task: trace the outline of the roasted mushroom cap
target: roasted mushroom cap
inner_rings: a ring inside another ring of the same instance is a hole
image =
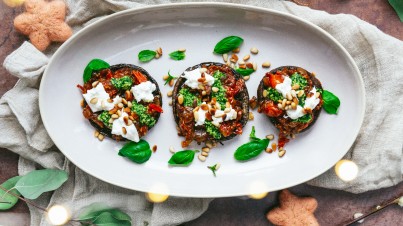
[[[112,72],[112,75],[119,70],[123,72],[127,71],[126,75],[131,75],[133,70],[141,72],[148,80],[156,85],[156,89],[153,93],[154,99],[153,103],[157,105],[162,106],[162,96],[158,84],[152,76],[144,69],[138,66],[129,64],[119,64],[117,65],[113,65],[108,68],[93,72],[92,77],[84,86],[88,86],[94,82],[101,79],[104,80],[111,80],[110,73],[108,76],[108,72]],[[107,127],[97,118],[101,112],[92,112],[84,101],[84,108],[83,113],[84,115],[95,129],[104,135],[109,137],[115,140],[119,141],[128,140],[121,136],[112,134],[111,129]],[[145,128],[138,127],[135,123],[137,129],[140,137],[144,136],[148,131],[150,129],[156,125],[160,116],[160,113],[154,112],[154,118],[157,122],[152,126]],[[110,98],[113,98],[117,95],[127,98],[126,97],[125,91],[119,91]],[[91,114],[89,118],[87,114]]]
[[[233,69],[224,64],[213,62],[205,62],[188,68],[187,67],[186,71],[190,71],[194,70],[198,68],[220,68],[224,71],[227,71],[232,73],[236,81],[242,81],[242,89],[239,93],[234,96],[234,99],[240,103],[241,103],[242,114],[239,119],[236,120],[239,124],[241,130],[246,124],[248,120],[249,110],[248,101],[249,103],[249,97],[248,93],[247,88],[241,75],[239,74]],[[190,117],[188,120],[190,126],[192,122],[194,126],[194,119],[191,115],[193,110],[196,105],[192,107],[184,107],[178,103],[178,98],[179,92],[186,82],[186,78],[182,77],[179,77],[176,82],[174,87],[172,100],[173,106],[173,112],[175,121],[179,128],[179,135],[186,136],[185,131],[181,131],[180,126],[180,116],[187,112]],[[204,125],[194,127],[194,129],[193,140],[199,143],[204,142],[219,142],[231,139],[237,135],[233,133],[227,137],[223,136],[219,139],[214,138],[208,134]]]
[[[306,123],[297,122],[293,121],[289,118],[284,118],[283,114],[277,117],[273,117],[267,116],[270,120],[274,125],[274,126],[280,130],[280,136],[284,137],[297,134],[306,130],[314,124],[318,118],[320,114],[322,106],[322,97],[320,96],[321,101],[312,111],[312,119],[310,122]],[[298,72],[300,74],[306,79],[308,83],[304,90],[306,96],[314,86],[318,89],[322,89],[321,82],[311,73],[304,69],[300,67],[292,66],[283,66],[274,69],[267,73],[271,74],[275,74],[277,72],[281,72],[285,76],[291,76],[294,72]],[[262,108],[265,101],[270,98],[263,96],[263,91],[269,87],[264,86],[263,78],[258,87],[257,93],[259,108]]]

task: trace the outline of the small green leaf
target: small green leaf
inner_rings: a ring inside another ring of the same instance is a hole
[[[323,90],[322,99],[323,97],[324,104],[323,102],[323,107],[326,112],[330,114],[337,114],[338,109],[340,105],[340,99],[332,93],[326,90]]]
[[[401,22],[403,22],[403,1],[401,0],[389,0],[390,5],[393,7],[399,17]]]
[[[120,149],[118,154],[121,156],[126,157],[133,161],[133,162],[141,164],[149,160],[151,156],[152,152],[149,145],[147,141],[141,139],[138,143],[131,141],[127,143]]]
[[[157,53],[155,51],[149,50],[143,50],[138,53],[138,57],[139,61],[143,62],[147,62],[152,60],[154,57],[155,59],[155,57]]]
[[[113,213],[107,212],[103,212],[93,221],[93,225],[100,226],[132,226],[131,221],[124,221],[116,219]]]
[[[216,171],[218,170],[217,167],[218,164],[216,164],[212,166],[207,166],[207,168],[211,170],[215,178],[216,176]]]
[[[6,181],[2,184],[0,186],[5,189],[10,190],[7,194],[4,190],[0,189],[0,202],[4,202],[2,203],[0,203],[0,210],[7,210],[11,208],[18,202],[18,198],[9,194],[10,193],[12,193],[17,196],[20,196],[20,194],[16,189],[12,189],[21,177],[22,176],[17,176],[12,178],[11,178]]]
[[[168,71],[168,77],[164,84],[165,85],[166,85],[172,80],[177,78],[177,76],[172,76],[170,73],[170,71]]]
[[[84,71],[83,78],[85,84],[87,82],[91,79],[93,71],[99,70],[107,68],[111,67],[110,66],[108,63],[100,59],[92,59],[87,65]]]
[[[83,208],[78,218],[82,225],[102,225],[106,226],[131,225],[131,217],[125,213],[118,209],[114,209],[102,203],[94,203],[84,208]]]
[[[169,54],[170,58],[177,61],[185,59],[185,52],[181,51],[176,51],[172,52]]]
[[[254,140],[245,144],[242,145],[235,151],[234,156],[236,160],[243,161],[249,160],[256,157],[264,150],[268,147],[269,141],[268,139],[263,139],[259,140]]]
[[[170,165],[177,166],[187,166],[193,161],[196,150],[184,150],[182,151],[176,152],[170,159],[168,162]]]
[[[223,54],[233,50],[237,48],[243,43],[243,39],[237,36],[228,36],[217,43],[214,49],[214,53],[221,54]]]
[[[243,68],[238,68],[237,67],[236,72],[242,75],[243,76],[247,76],[253,73],[254,71],[255,73],[255,70],[251,68],[241,69]]]
[[[250,139],[255,140],[260,140],[260,139],[256,137],[255,133],[256,131],[255,132],[255,128],[253,125],[252,128],[251,132],[249,136]]]
[[[65,171],[61,170],[47,169],[37,170],[31,172],[26,175],[21,177],[19,181],[16,183],[15,188],[20,192],[23,197],[30,199],[35,199],[45,192],[56,190],[58,188],[68,179],[68,175]]]

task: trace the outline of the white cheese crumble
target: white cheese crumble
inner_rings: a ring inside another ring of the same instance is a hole
[[[120,135],[127,139],[135,142],[139,142],[139,135],[137,130],[133,123],[129,126],[128,127],[124,121],[124,117],[128,117],[128,115],[125,111],[124,113],[122,108],[122,112],[121,116],[113,121],[112,130],[111,134]],[[123,133],[122,128],[125,128],[126,130],[126,134]]]
[[[87,103],[93,112],[97,112],[103,110],[110,110],[114,108],[114,103],[109,103],[107,100],[110,98],[108,93],[106,92],[102,83],[99,83],[96,87],[89,90],[87,90],[87,93],[82,95]],[[96,103],[91,103],[91,100],[95,101],[94,97],[97,100]]]
[[[292,82],[292,81],[288,76],[284,76],[284,80],[283,83],[280,83],[275,86],[275,89],[283,95],[283,97],[286,97],[286,94],[290,92],[291,92],[292,88],[291,86]]]
[[[193,89],[200,89],[199,86],[199,84],[205,85],[212,86],[214,82],[214,77],[209,74],[205,72],[204,73],[205,83],[197,81],[201,78],[202,73],[199,68],[198,68],[191,71],[186,71],[185,70],[184,75],[181,76],[187,79],[184,84]]]
[[[197,121],[195,118],[195,126],[203,125],[205,122],[205,115],[207,111],[205,111],[199,107],[199,108],[197,112],[198,116]],[[204,101],[202,104],[206,104]]]
[[[309,92],[314,94],[310,97],[306,98],[305,102],[304,107],[302,107],[299,105],[297,105],[297,109],[293,110],[294,109],[290,109],[286,111],[287,115],[292,119],[296,119],[305,115],[305,113],[303,113],[303,109],[305,108],[309,108],[313,110],[318,104],[319,104],[320,100],[317,96],[316,98],[316,89],[314,86],[313,89]]]
[[[131,92],[132,92],[137,102],[139,102],[142,100],[145,102],[152,102],[154,99],[154,97],[152,93],[156,90],[156,85],[153,83],[149,81],[145,81],[147,82],[143,82],[138,85],[136,85],[131,88]]]

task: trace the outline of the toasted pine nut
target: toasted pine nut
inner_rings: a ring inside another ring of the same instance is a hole
[[[291,90],[291,95],[292,97],[296,97],[296,91],[295,90]]]
[[[132,120],[128,120],[127,126],[131,126],[133,123],[133,121]]]
[[[120,117],[116,114],[112,114],[111,118],[116,119]]]
[[[259,50],[255,47],[254,47],[250,49],[250,52],[253,54],[258,54]]]
[[[122,98],[122,103],[126,105],[127,105],[128,101],[124,98]]]
[[[263,68],[269,68],[271,65],[272,64],[268,61],[265,61],[262,65]]]
[[[163,54],[162,49],[161,47],[158,47],[156,51],[160,56]]]
[[[250,78],[250,76],[245,76],[242,78],[246,81],[248,81]]]
[[[234,53],[239,53],[240,52],[240,48],[239,47],[234,49],[231,51]]]
[[[246,62],[246,67],[251,69],[252,67],[253,69],[253,63],[248,62],[247,64]]]
[[[171,88],[174,84],[174,79],[172,79],[171,81],[170,79],[169,86],[171,86]]]
[[[81,99],[80,102],[80,106],[83,107],[84,107],[84,99]]]
[[[167,93],[168,98],[169,97],[172,97],[173,93],[172,89],[171,91],[170,89]]]
[[[237,55],[236,54],[232,54],[231,58],[230,59],[231,62],[236,63],[238,60],[239,59]]]
[[[163,80],[167,80],[169,77],[169,75],[164,75],[163,78]]]
[[[218,163],[215,165],[215,168],[217,171],[220,167],[221,165],[222,164]]]
[[[206,160],[206,157],[200,154],[199,153],[198,158],[199,160],[203,162]]]
[[[299,97],[301,97],[304,93],[304,91],[302,90],[300,90],[297,95]]]
[[[98,102],[98,98],[94,97],[96,98],[92,98],[90,101],[91,104],[96,104]]]
[[[295,105],[298,105],[299,101],[297,98],[293,98],[293,103],[295,103]]]
[[[212,91],[214,92],[218,92],[219,91],[218,87],[212,87]]]
[[[293,101],[291,104],[291,107],[294,111],[297,107],[297,106]]]
[[[207,141],[206,144],[207,147],[211,149],[212,147],[213,149],[213,143],[211,141]]]
[[[284,150],[279,151],[278,154],[278,155],[280,158],[284,156],[286,152],[286,150],[282,149]]]
[[[284,107],[286,106],[286,101],[288,100],[284,99],[282,101],[283,108]]]
[[[112,109],[107,113],[111,114],[111,115],[116,113],[117,109],[116,107]]]
[[[266,136],[267,139],[272,140],[274,139],[274,135],[272,134],[270,134]]]
[[[292,97],[290,93],[289,92],[286,94],[286,98],[290,101],[292,100]]]
[[[170,152],[174,154],[176,152],[174,148],[172,147],[174,146],[170,146],[169,149]]]
[[[291,134],[291,138],[294,139],[295,139],[296,135],[295,134]]]
[[[99,134],[98,137],[99,141],[103,141],[104,137],[104,135],[103,134]]]
[[[169,106],[172,106],[172,100],[169,101]]]
[[[158,59],[160,58],[160,54],[158,52],[155,54],[155,58]]]
[[[201,155],[206,157],[210,154],[209,153],[205,152],[202,152]]]
[[[112,118],[110,118],[108,122],[111,124],[113,123],[114,119]]]
[[[100,132],[96,130],[94,133],[94,136],[97,137],[98,137],[100,133],[98,133]]]
[[[206,153],[210,152],[210,148],[208,147],[203,147],[202,150],[204,152],[208,152]]]
[[[118,108],[123,108],[125,106],[121,103],[117,104]]]
[[[183,103],[184,99],[183,95],[179,95],[178,98],[178,102],[181,106]]]
[[[119,116],[120,117],[122,113],[121,112],[119,109],[117,112],[118,117]]]
[[[271,145],[271,147],[273,150],[274,152],[277,148],[277,143],[273,142]]]
[[[180,52],[186,52],[186,49],[185,48],[181,48],[177,50]]]
[[[224,62],[227,62],[228,60],[228,54],[224,53],[222,56]]]
[[[283,107],[282,103],[278,103],[278,105],[277,106],[281,109],[283,109]]]
[[[288,100],[286,103],[288,105],[292,104],[290,103],[292,102]]]
[[[125,116],[124,118],[123,116],[123,120],[126,125],[128,125],[129,118],[127,117],[129,116]]]
[[[244,69],[246,69],[246,65],[244,64],[240,65],[239,64],[239,68]]]
[[[245,62],[243,60],[239,60],[238,63],[238,65],[243,66],[241,65],[245,65]]]
[[[315,95],[316,98],[319,98],[320,94],[319,92],[316,92]]]
[[[266,147],[265,152],[270,153],[274,152],[273,151],[271,148],[267,148]]]
[[[253,64],[253,68],[256,72],[257,68],[257,63],[255,61]]]
[[[92,83],[92,87],[96,87],[99,83],[99,81],[96,81]]]
[[[204,89],[202,92],[202,96],[206,96],[207,94],[207,93]]]
[[[250,59],[250,55],[248,54],[242,58],[244,59],[242,60],[246,61]]]
[[[131,102],[127,102],[127,105],[130,109],[132,107],[132,103]]]
[[[125,127],[122,127],[122,132],[125,136],[127,133],[127,131]]]
[[[230,108],[231,106],[232,105],[228,102],[226,102],[226,108]]]
[[[197,111],[194,112],[194,117],[195,121],[198,121],[199,117],[199,115]]]
[[[293,90],[298,90],[300,87],[300,85],[298,84],[294,84],[292,87]]]
[[[249,112],[249,118],[248,116],[249,120],[254,120],[254,117],[253,112]]]

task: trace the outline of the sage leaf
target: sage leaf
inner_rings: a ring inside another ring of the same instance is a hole
[[[78,218],[82,225],[94,225],[115,226],[124,225],[130,226],[132,221],[130,216],[118,209],[112,208],[102,203],[95,203],[83,208],[79,214]]]
[[[324,103],[323,102],[323,107],[326,112],[330,114],[337,114],[338,109],[340,105],[340,100],[337,96],[330,92],[326,90],[323,90],[322,96]]]
[[[170,165],[175,166],[187,166],[193,161],[196,150],[184,150],[182,151],[176,152],[170,159],[168,162]]]
[[[264,150],[268,147],[269,141],[268,139],[262,139],[260,140],[254,140],[238,147],[234,154],[235,159],[239,161],[244,161],[249,160],[256,157]]]
[[[176,51],[172,52],[169,54],[170,58],[177,61],[185,59],[185,52],[181,51]]]
[[[220,41],[216,44],[214,49],[214,53],[221,54],[223,54],[233,50],[237,48],[243,43],[243,39],[237,36],[228,36]]]
[[[141,139],[138,143],[131,141],[127,143],[120,149],[118,154],[121,156],[129,158],[131,160],[136,163],[140,164],[145,162],[149,160],[151,156],[152,152],[150,148],[150,146],[147,141]]]
[[[138,53],[138,57],[139,61],[143,62],[147,62],[152,60],[154,57],[155,59],[155,57],[157,53],[155,51],[149,50],[143,50]]]
[[[5,189],[10,191],[7,192],[1,189],[0,190],[0,202],[4,202],[2,203],[0,203],[0,210],[7,210],[11,208],[18,202],[18,198],[8,193],[12,193],[17,196],[20,196],[20,194],[16,189],[12,189],[21,177],[22,176],[17,176],[12,178],[11,178],[6,181],[2,184],[0,186]]]
[[[403,2],[400,0],[389,0],[390,5],[393,7],[397,14],[400,19],[401,22],[403,22]]]
[[[63,170],[47,169],[41,170],[36,170],[29,173],[21,177],[16,184],[15,187],[25,198],[31,199],[35,199],[39,197],[42,193],[55,190],[61,186],[68,178],[68,174]]]
[[[236,72],[243,76],[247,76],[253,73],[254,71],[255,73],[255,70],[251,68],[241,69],[243,68],[238,68],[237,67]]]
[[[83,78],[84,82],[85,83],[89,81],[91,79],[93,71],[99,70],[107,68],[111,67],[110,66],[108,63],[100,59],[94,59],[89,62],[84,70]]]

